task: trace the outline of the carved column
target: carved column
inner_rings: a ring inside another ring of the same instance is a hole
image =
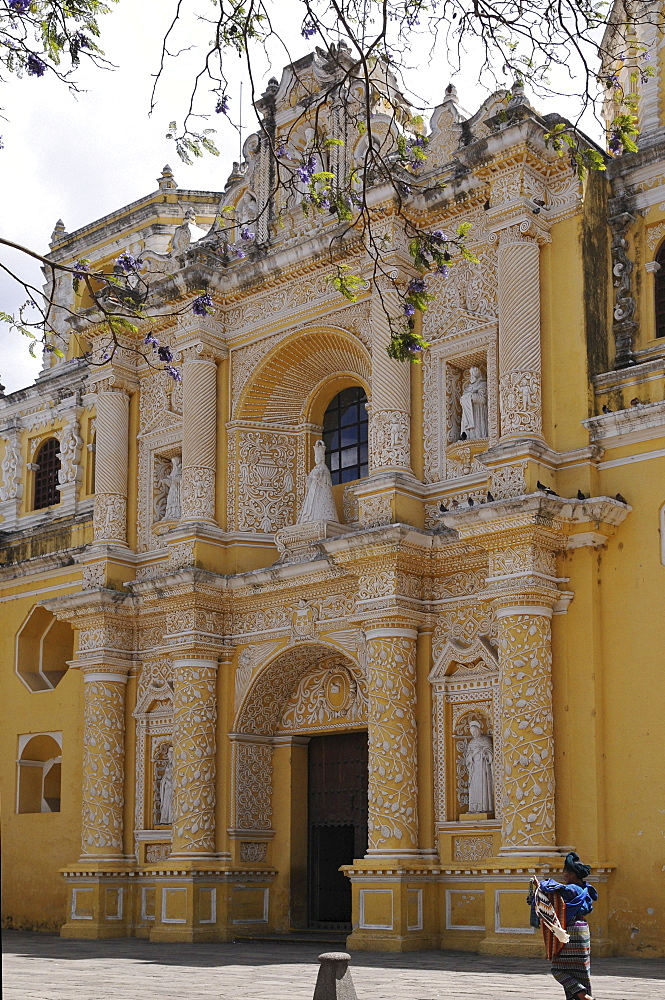
[[[77,406],[75,397],[65,401],[59,409],[64,421],[64,426],[59,435],[60,449],[60,468],[58,476],[61,509],[63,513],[75,513],[78,497],[79,485],[82,478],[81,455],[83,444],[80,432],[80,418],[83,407]]]
[[[123,857],[124,754],[126,672],[112,669],[106,670],[96,665],[83,668],[84,678],[83,778],[82,785],[82,858],[92,860],[119,859]]]
[[[182,366],[183,384],[183,442],[181,500],[183,520],[215,522],[216,436],[217,410],[217,366],[215,360],[202,354],[198,347],[185,349],[185,358]]]
[[[552,694],[551,604],[532,604],[516,595],[508,603],[502,600],[496,610],[501,691],[501,732],[503,763],[502,843],[500,855],[556,854],[554,752]]]
[[[97,394],[94,530],[95,542],[126,544],[127,534],[128,444],[129,414],[129,395],[125,388],[109,380],[99,384]]]
[[[184,858],[210,857],[215,854],[215,801],[217,700],[216,695],[217,658],[180,657],[173,660],[174,687],[173,692],[173,827],[172,858]]]
[[[417,631],[413,628],[387,626],[373,626],[366,630],[369,705],[368,710],[369,777],[368,857],[392,857],[418,854],[417,776],[417,736],[415,710],[416,686],[416,647]]]
[[[371,404],[369,416],[369,465],[371,474],[385,470],[410,472],[410,365],[390,358],[386,350],[390,341],[390,326],[388,316],[392,316],[399,322],[399,305],[397,292],[387,284],[381,287],[377,285],[373,291],[370,314],[372,346]]]
[[[613,284],[616,290],[613,311],[613,330],[615,341],[615,368],[623,368],[634,364],[633,342],[638,326],[634,318],[636,305],[632,285],[632,274],[634,265],[628,254],[629,249],[628,232],[636,221],[635,216],[627,212],[620,212],[609,219],[612,235],[612,266]]]
[[[499,389],[502,438],[542,437],[540,311],[539,244],[527,235],[528,221],[505,229],[499,233],[498,264],[499,320]]]

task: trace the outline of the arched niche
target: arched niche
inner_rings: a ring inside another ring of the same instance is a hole
[[[35,606],[27,616],[17,635],[16,644],[16,672],[28,689],[33,692],[53,690],[63,678],[73,657],[74,639],[74,631],[68,622],[60,621],[44,606]]]
[[[465,799],[464,752],[469,739],[468,728],[469,719],[474,718],[480,722],[482,734],[491,736],[494,742],[493,755],[495,817],[501,816],[501,738],[499,722],[499,672],[497,651],[487,636],[476,636],[470,644],[462,644],[450,639],[445,642],[429,675],[429,680],[432,685],[435,774],[435,809],[437,825],[458,821],[467,809],[468,803]]]
[[[337,729],[343,731],[365,728],[367,721],[367,699],[364,673],[360,665],[345,652],[328,643],[313,642],[290,646],[280,651],[262,666],[257,666],[237,713],[232,734],[234,784],[232,798],[233,805],[232,830],[235,837],[266,838],[272,836],[272,758],[274,742],[287,734],[303,736]]]
[[[61,802],[61,771],[62,733],[39,733],[19,736],[16,813],[49,813],[60,812]]]

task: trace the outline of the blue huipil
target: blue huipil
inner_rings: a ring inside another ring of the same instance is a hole
[[[593,902],[597,901],[598,895],[595,888],[585,882],[583,886],[572,884],[562,884],[553,879],[548,879],[540,882],[540,889],[546,893],[559,892],[566,903],[566,927],[570,926],[578,919],[582,918],[593,910]]]

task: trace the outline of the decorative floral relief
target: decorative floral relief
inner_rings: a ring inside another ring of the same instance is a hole
[[[526,482],[525,477],[526,461],[515,465],[503,466],[491,471],[491,491],[496,499],[506,499],[524,495],[526,491]]]
[[[383,850],[413,850],[418,844],[417,795],[417,747],[415,713],[415,640],[407,637],[387,636],[371,636],[367,641],[369,703],[368,710],[369,772],[369,810],[368,827],[369,849],[378,854]]]
[[[116,681],[89,681],[84,684],[83,777],[82,790],[82,855],[122,855],[123,846],[124,762],[125,685]]]
[[[215,519],[215,473],[213,469],[198,467],[187,467],[182,470],[181,491],[181,508],[183,518],[198,519],[210,521]]]
[[[271,825],[272,807],[271,803],[272,791],[272,746],[266,743],[244,742],[237,742],[233,744],[234,760],[235,800],[235,827],[240,830],[255,831],[270,831]]]
[[[146,863],[151,864],[156,864],[169,860],[171,853],[171,845],[162,843],[160,844],[147,844],[146,846],[145,853]]]
[[[542,429],[541,379],[537,372],[514,371],[501,374],[500,387],[501,428],[503,434],[540,433]]]
[[[60,468],[58,474],[58,481],[60,485],[74,484],[80,476],[80,459],[83,442],[79,432],[78,420],[74,417],[63,429],[60,435]]]
[[[492,836],[461,836],[453,838],[453,857],[454,861],[467,862],[480,861],[493,856],[493,840]]]
[[[173,822],[174,844],[179,853],[215,853],[215,785],[216,745],[215,730],[217,714],[216,705],[216,667],[203,661],[197,665],[181,665],[174,671],[173,786]]]
[[[265,841],[261,842],[243,841],[240,847],[240,861],[247,863],[262,863],[266,861],[267,857],[267,844]]]
[[[291,695],[282,715],[280,730],[295,732],[310,729],[342,728],[367,722],[367,685],[361,674],[351,670],[342,658],[332,658],[302,679]]]
[[[391,497],[389,493],[358,497],[359,521],[363,528],[373,527],[392,523],[393,517]]]
[[[503,752],[504,790],[503,846],[528,851],[532,848],[554,848],[555,842],[553,717],[552,712],[550,619],[544,616],[524,613],[499,618],[498,646],[501,665],[501,721]]]
[[[238,437],[238,466],[237,531],[259,531],[269,533],[295,522],[296,506],[295,484],[296,464],[296,442],[293,436],[282,433],[240,430]]]
[[[124,543],[126,539],[126,522],[127,500],[125,496],[114,494],[103,494],[99,493],[95,496],[93,517],[95,541],[112,541]]]
[[[235,690],[234,707],[237,712],[245,695],[255,671],[262,661],[267,661],[281,643],[281,639],[271,642],[251,644],[242,649],[238,657],[238,663],[235,674]]]
[[[369,455],[372,470],[383,468],[403,468],[408,469],[410,465],[410,417],[408,413],[397,410],[380,410],[370,414],[370,425],[369,429],[370,445]]]

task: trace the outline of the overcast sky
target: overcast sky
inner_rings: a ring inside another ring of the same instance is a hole
[[[113,12],[101,20],[103,50],[117,69],[111,73],[82,67],[76,75],[85,91],[76,97],[52,77],[14,79],[3,85],[1,103],[8,121],[0,123],[5,148],[0,151],[0,178],[3,204],[0,231],[4,237],[45,254],[56,220],[62,218],[69,232],[157,189],[156,180],[164,164],[170,163],[180,187],[221,191],[238,151],[238,137],[221,115],[213,115],[207,125],[218,128],[219,157],[206,156],[190,167],[179,161],[172,142],[165,138],[168,122],[179,114],[188,96],[187,88],[206,36],[190,17],[178,45],[194,47],[169,64],[154,113],[148,117],[152,75],[157,71],[162,37],[176,6],[175,0],[121,0]],[[40,370],[41,359],[30,359],[27,340],[0,324],[0,380],[9,392],[31,383]],[[420,96],[433,105],[442,101],[445,88],[451,77],[442,48],[431,62],[424,40],[412,61],[418,65],[411,78]],[[300,58],[317,40],[305,41],[300,35],[300,8],[288,0],[276,0],[291,58]],[[464,110],[473,113],[489,92],[478,86],[477,60],[470,55],[462,72],[453,78]],[[290,57],[275,43],[270,53],[272,69],[265,59],[259,67],[257,90],[262,91],[270,75],[278,76]],[[3,273],[0,277],[0,311],[14,312],[25,296]],[[0,259],[34,282],[41,284],[40,270],[3,250]],[[244,137],[253,132],[247,80],[244,85]],[[558,99],[538,108],[574,115],[574,104]],[[238,107],[241,64],[239,59],[237,79],[229,86],[233,107]],[[599,135],[592,121],[586,121],[587,133]],[[215,100],[210,94],[210,111]]]

